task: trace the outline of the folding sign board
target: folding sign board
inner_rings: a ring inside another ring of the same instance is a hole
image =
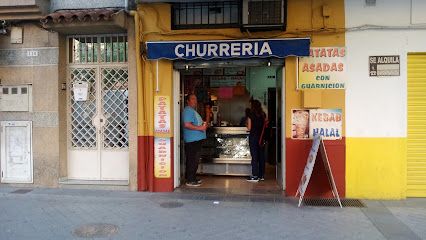
[[[338,201],[341,208],[342,208],[340,199],[334,179],[332,173],[325,147],[322,137],[318,135],[315,135],[313,141],[313,142],[304,170],[298,189],[296,193],[296,198],[299,194],[299,201],[298,206],[299,208],[303,200],[304,195],[308,186],[311,176],[315,166],[316,160],[318,153],[318,149],[320,152],[329,182],[332,189],[333,195]]]

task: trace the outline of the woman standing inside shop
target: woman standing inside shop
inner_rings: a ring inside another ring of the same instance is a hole
[[[264,147],[260,145],[262,133],[266,119],[266,115],[262,109],[260,101],[254,99],[251,103],[251,113],[248,119],[247,124],[248,129],[250,132],[249,137],[249,141],[250,151],[252,158],[251,162],[252,168],[252,175],[246,179],[251,182],[258,182],[259,180],[263,181],[264,179],[265,166]]]

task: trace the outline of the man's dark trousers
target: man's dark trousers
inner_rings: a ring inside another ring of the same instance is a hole
[[[198,140],[200,141],[189,142],[185,143],[186,164],[186,181],[189,182],[195,182],[196,180],[196,173],[198,169],[198,164],[199,162],[202,145],[203,140]]]

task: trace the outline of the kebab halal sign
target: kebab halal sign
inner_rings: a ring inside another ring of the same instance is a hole
[[[369,59],[369,75],[370,77],[383,76],[400,76],[400,56],[398,55],[392,55],[390,56],[370,56]]]

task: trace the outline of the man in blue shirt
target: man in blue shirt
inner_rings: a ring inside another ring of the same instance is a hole
[[[183,117],[183,132],[185,145],[186,163],[186,186],[196,187],[201,185],[201,181],[196,179],[196,173],[198,168],[198,164],[200,156],[200,152],[202,145],[203,140],[206,139],[206,134],[207,124],[203,121],[201,117],[196,110],[197,104],[197,97],[193,94],[187,95],[187,105],[184,110],[182,115]]]

